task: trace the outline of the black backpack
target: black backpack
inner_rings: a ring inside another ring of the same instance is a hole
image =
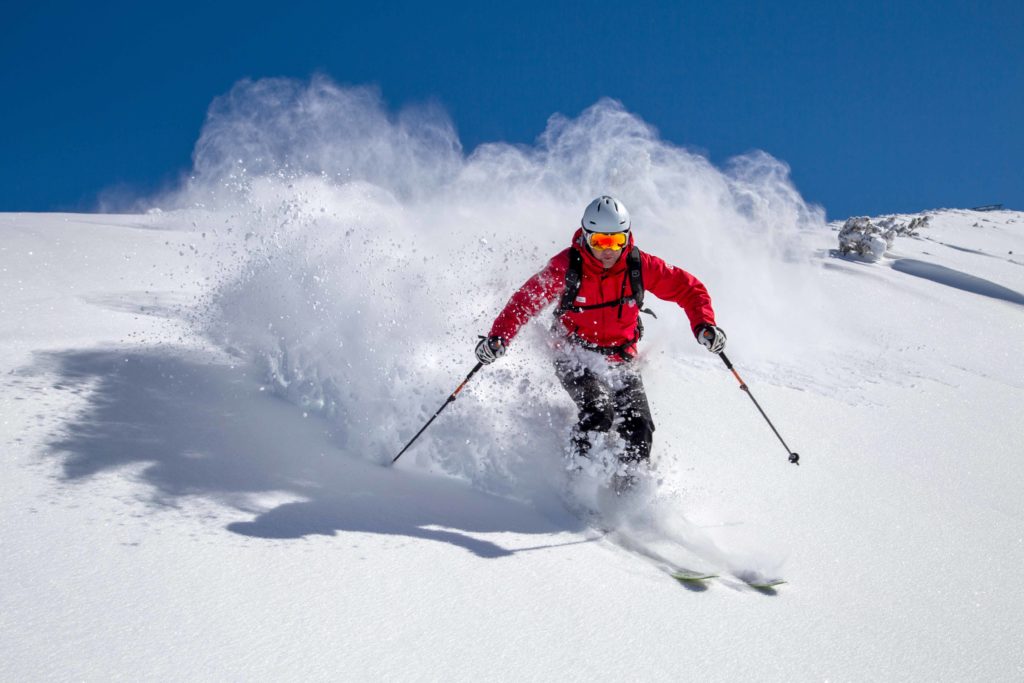
[[[580,306],[576,304],[576,297],[580,289],[582,276],[582,256],[576,248],[571,248],[568,253],[569,263],[565,277],[565,287],[558,306],[554,310],[555,317],[560,318],[567,312],[579,312],[601,308],[619,306],[618,315],[621,319],[623,305],[633,300],[641,312],[657,317],[651,310],[643,308],[645,290],[643,284],[640,251],[635,245],[627,255],[626,273],[623,278],[620,298],[591,305]],[[635,339],[621,347],[594,348],[611,353],[620,353],[641,338],[643,331],[642,321],[638,317]],[[626,296],[626,282],[629,282],[631,294]]]

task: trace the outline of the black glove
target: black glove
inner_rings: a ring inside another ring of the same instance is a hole
[[[475,354],[479,361],[485,364],[490,364],[505,354],[506,348],[504,341],[500,336],[492,336],[490,337],[481,337],[480,342],[476,345]]]
[[[726,336],[723,330],[716,326],[705,323],[701,323],[695,330],[697,341],[711,352],[717,354],[724,350],[726,343]]]

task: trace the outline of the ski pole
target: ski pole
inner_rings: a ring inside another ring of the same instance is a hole
[[[785,442],[764,411],[754,397],[746,384],[735,369],[725,353],[720,351],[719,355],[727,367],[733,374],[739,383],[741,389],[748,395],[780,441],[789,455],[789,462],[794,464],[799,465],[799,455],[789,449]]]
[[[462,382],[452,393],[445,402],[396,456],[392,459],[391,464],[394,464],[415,441],[450,403],[454,402],[460,392],[473,376],[484,364],[479,361]]]

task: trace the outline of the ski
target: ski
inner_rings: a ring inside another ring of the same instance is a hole
[[[724,578],[720,575],[708,572],[701,572],[681,568],[670,571],[669,575],[678,582],[685,585],[702,585],[712,580]],[[772,592],[779,586],[788,582],[782,578],[768,579],[733,575],[726,578],[735,578],[752,589],[763,592]]]
[[[757,572],[752,571],[750,572],[741,572],[734,574],[735,577],[753,589],[764,592],[773,592],[776,587],[787,583],[784,579],[777,577],[773,578],[769,578]]]
[[[717,574],[698,572],[682,569],[678,569],[669,573],[671,577],[684,584],[693,584],[702,583],[719,577]]]
[[[632,554],[652,564],[663,571],[680,584],[701,591],[710,581],[719,580],[728,584],[735,578],[734,586],[738,582],[764,594],[773,595],[777,587],[788,582],[779,577],[764,574],[756,570],[743,570],[735,571],[723,568],[719,574],[713,569],[704,571],[677,564],[673,560],[641,542],[616,530],[597,526],[591,521],[592,528],[600,534],[599,538],[603,538],[620,549]]]
[[[787,583],[788,582],[782,579],[772,579],[774,580],[762,581],[748,581],[744,580],[744,583],[752,588],[765,591],[772,590],[776,587]]]

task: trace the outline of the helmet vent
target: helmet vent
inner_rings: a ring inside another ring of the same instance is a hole
[[[629,213],[625,206],[615,198],[607,195],[602,195],[592,201],[585,210],[581,219],[580,226],[586,229],[604,233],[619,232],[630,230],[631,224]]]

